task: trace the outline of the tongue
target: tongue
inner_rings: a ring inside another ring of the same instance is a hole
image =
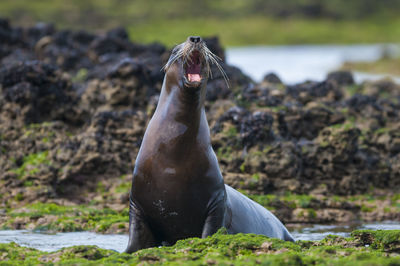
[[[199,74],[188,74],[188,80],[191,82],[200,82],[201,80],[201,78]]]

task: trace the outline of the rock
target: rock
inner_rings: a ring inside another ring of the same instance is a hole
[[[27,61],[0,68],[0,82],[3,88],[0,100],[3,103],[1,107],[2,113],[13,119],[22,120],[25,124],[45,122],[43,121],[61,120],[67,123],[80,123],[82,118],[76,116],[77,113],[73,106],[77,101],[76,95],[71,85],[54,66],[41,63],[37,61]]]
[[[302,139],[303,138],[311,140],[315,138],[321,130],[327,127],[337,124],[343,123],[346,120],[343,114],[326,106],[322,105],[308,103],[307,107],[303,108],[295,106],[291,106],[286,109],[281,111],[278,116],[280,134],[286,137],[290,137],[298,139]]]
[[[340,86],[345,86],[354,85],[354,79],[352,73],[348,71],[333,71],[335,72],[330,72],[327,76],[326,80],[335,82]]]
[[[274,73],[269,73],[264,76],[263,81],[264,82],[275,84],[282,84],[282,82],[280,78]]]
[[[317,100],[327,102],[334,102],[343,99],[343,93],[340,87],[334,82],[328,80],[321,82],[307,82],[300,84],[295,85],[287,86],[286,93],[290,98],[299,102],[302,104],[306,104],[313,100]]]

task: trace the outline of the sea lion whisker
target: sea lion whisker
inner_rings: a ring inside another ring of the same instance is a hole
[[[168,61],[161,70],[167,71],[168,68],[177,60],[181,57],[183,56],[183,52],[184,51],[180,50],[178,51],[177,51],[175,55],[171,58]]]
[[[209,64],[207,60],[207,72],[210,77],[213,78],[213,76],[210,65]]]
[[[220,60],[218,61],[222,61],[222,59],[218,56],[210,51],[207,47],[204,47],[206,53],[211,56],[215,59]]]
[[[206,47],[204,45],[204,51],[208,57],[211,62],[216,65],[219,70],[221,73],[223,77],[228,88],[229,88],[229,79],[226,73],[223,69],[221,65],[220,65],[218,61],[222,61],[222,59],[213,53]]]
[[[211,57],[210,56],[210,60],[214,65],[218,66],[217,67],[221,73],[223,77],[228,88],[229,88],[229,79],[226,73],[223,69],[221,65],[219,64],[215,58]]]

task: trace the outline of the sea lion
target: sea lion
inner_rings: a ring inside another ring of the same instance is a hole
[[[129,226],[129,242],[125,252],[131,253],[140,249],[162,245],[173,245],[177,240],[192,237],[206,237],[213,234],[221,227],[225,227],[229,233],[253,233],[293,241],[292,237],[282,223],[271,213],[260,205],[224,183],[215,154],[211,146],[210,133],[204,107],[207,80],[210,73],[210,63],[216,64],[222,71],[215,55],[211,53],[199,36],[191,36],[183,43],[174,48],[165,69],[165,75],[159,100],[154,114],[148,125],[137,157],[133,175],[130,197]]]

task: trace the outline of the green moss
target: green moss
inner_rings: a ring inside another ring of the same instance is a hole
[[[239,168],[242,173],[246,172],[245,171],[246,164],[244,161],[240,166]]]
[[[328,146],[329,146],[329,142],[325,141],[321,141],[319,144],[321,148],[322,147],[324,148]]]
[[[374,211],[375,207],[368,206],[363,204],[361,207],[361,211],[364,212],[370,212]]]
[[[400,193],[396,194],[394,194],[391,198],[392,201],[400,201]]]
[[[357,93],[360,93],[361,91],[361,86],[359,85],[350,85],[345,87],[345,90],[350,97]]]
[[[356,230],[351,233],[352,236],[359,241],[364,245],[370,245],[372,248],[388,252],[400,252],[400,230]]]
[[[295,202],[297,206],[301,207],[302,208],[307,208],[309,207],[311,202],[314,197],[310,195],[302,194],[293,194],[289,192],[288,191],[282,199],[284,201],[289,203],[290,202]]]
[[[315,219],[317,216],[316,211],[313,209],[308,209],[308,217],[311,219]]]
[[[23,158],[23,164],[18,168],[11,171],[15,173],[16,173],[19,179],[22,179],[29,174],[32,175],[36,174],[39,170],[37,167],[43,164],[48,166],[51,165],[51,161],[48,158],[48,151],[45,151],[37,153],[31,154],[28,155]]]
[[[122,182],[122,183],[118,185],[115,189],[116,192],[119,193],[126,193],[130,191],[131,187],[131,183],[129,182]]]
[[[106,188],[104,184],[100,181],[99,181],[96,186],[96,192],[100,193],[104,193],[106,190]]]
[[[315,213],[314,209],[310,209],[312,199],[316,199],[311,195],[299,194],[285,193],[285,195],[275,195],[271,194],[267,195],[250,195],[243,191],[240,191],[244,194],[253,200],[257,202],[265,207],[269,209],[273,209],[272,205],[274,201],[281,201],[285,203],[288,207],[294,209],[299,207],[304,208],[308,208],[311,212]]]
[[[238,132],[235,126],[233,126],[229,128],[226,132],[227,136],[230,137],[236,137],[238,136]]]
[[[247,196],[251,199],[268,208],[269,209],[271,209],[272,205],[271,207],[273,201],[276,200],[277,196],[272,194],[266,195],[249,195],[247,194]],[[244,194],[246,194],[244,191],[239,191],[242,192]]]
[[[263,149],[263,151],[261,152],[265,153],[261,155],[264,155],[268,153],[268,152],[272,150],[273,147],[270,145],[266,145]]]
[[[385,212],[383,213],[390,213],[391,212],[391,208],[389,207],[384,207],[383,211]]]
[[[118,223],[118,228],[121,229],[125,229],[126,228],[125,224],[121,223],[119,225]]]
[[[118,212],[109,208],[98,208],[95,206],[86,206],[82,205],[72,206],[63,206],[52,203],[35,203],[24,206],[23,211],[13,210],[8,211],[7,215],[12,218],[21,217],[29,217],[32,219],[36,219],[40,217],[56,217],[56,219],[49,219],[49,221],[35,228],[37,230],[48,230],[68,232],[73,231],[91,230],[101,232],[105,232],[114,224],[128,223],[129,219],[128,212],[128,208]],[[5,227],[11,227],[12,219],[2,226]]]
[[[1,260],[0,265],[16,265],[24,263],[26,265],[34,265],[40,263],[39,258],[42,255],[46,253],[38,250],[24,247],[22,247],[13,242],[8,244],[4,244],[0,243],[0,252]]]
[[[301,146],[301,150],[302,154],[304,154],[308,153],[309,150],[306,145],[302,145],[304,146]]]
[[[256,264],[269,265],[399,265],[399,254],[393,253],[398,247],[399,230],[387,231],[354,231],[351,238],[346,238],[335,236],[329,236],[321,241],[298,241],[294,243],[252,234],[245,234],[227,235],[225,229],[221,229],[215,235],[202,239],[196,237],[178,241],[174,246],[164,247],[158,247],[141,250],[132,254],[118,253],[113,251],[101,249],[94,246],[77,246],[65,248],[58,251],[49,253],[21,247],[14,243],[6,244],[0,244],[0,254],[4,263],[13,264],[37,264],[42,262],[70,265],[107,265],[124,264],[134,265],[138,264],[199,265],[215,264],[220,265],[252,265]]]
[[[373,73],[400,75],[400,58],[393,58],[387,57],[389,58],[382,58],[376,61],[370,62],[348,62],[344,64],[343,69]],[[380,92],[380,96],[384,98],[388,96],[387,92]]]
[[[232,157],[232,147],[230,146],[226,146],[218,148],[217,153],[217,158],[220,159],[230,160]]]
[[[84,82],[86,79],[88,75],[88,70],[86,68],[82,68],[78,70],[76,74],[72,79],[72,82]]]
[[[252,175],[252,179],[256,180],[257,181],[261,180],[260,179],[260,177],[259,173],[256,173]]]
[[[25,198],[24,197],[23,193],[20,193],[20,192],[15,195],[15,200],[17,201],[21,201]]]
[[[351,116],[347,118],[349,121],[345,123],[342,123],[331,125],[329,128],[336,130],[345,131],[349,131],[347,130],[354,129],[356,127],[355,122],[355,118]],[[336,134],[336,132],[333,133]]]
[[[373,132],[376,133],[374,134],[380,135],[388,132],[390,129],[388,128],[382,127],[384,128],[380,128]]]
[[[277,105],[279,106],[269,107],[269,108],[272,112],[277,113],[279,113],[281,111],[287,111],[288,109],[288,107],[284,105]]]
[[[40,129],[44,127],[48,127],[52,124],[49,122],[44,122],[40,123],[32,123],[27,126],[27,128],[32,129]]]

